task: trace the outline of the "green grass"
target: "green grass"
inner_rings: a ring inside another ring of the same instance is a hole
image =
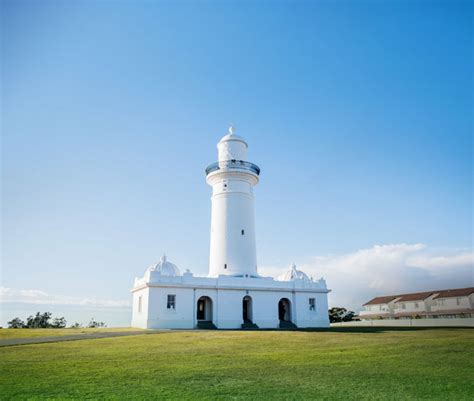
[[[269,331],[246,332],[238,331],[184,331],[101,339],[26,345],[0,348],[0,399],[112,399],[116,400],[143,399],[251,399],[386,400],[472,400],[474,363],[474,329],[423,329],[419,330],[352,328],[307,332]]]
[[[140,329],[126,328],[79,328],[75,329],[71,328],[67,328],[63,329],[0,329],[0,340],[19,338],[53,337],[60,336],[84,334],[116,332],[131,331],[140,331]]]

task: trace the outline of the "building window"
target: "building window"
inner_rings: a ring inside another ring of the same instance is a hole
[[[415,302],[414,305],[415,309],[418,309],[419,307],[419,306],[418,302]]]
[[[138,299],[138,312],[141,313],[142,311],[142,296],[139,296]]]
[[[315,298],[309,298],[309,310],[311,311],[315,311],[316,309],[316,307]]]
[[[245,230],[243,228],[241,231],[241,235],[244,235],[245,234]]]
[[[406,307],[405,303],[402,303],[401,306],[402,309],[406,309]]]
[[[456,305],[459,306],[460,304],[460,298],[456,298]]]
[[[438,305],[440,306],[444,306],[444,300],[440,299],[439,301],[438,299]]]
[[[227,269],[227,264],[224,264],[224,269]]]
[[[176,306],[176,295],[168,295],[167,298],[167,309],[172,309],[174,310]]]

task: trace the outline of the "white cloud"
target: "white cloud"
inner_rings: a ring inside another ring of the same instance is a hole
[[[130,302],[123,300],[110,300],[90,298],[85,298],[65,296],[51,295],[43,291],[34,289],[25,290],[23,289],[16,289],[4,287],[0,287],[0,303],[21,303],[32,304],[55,305],[86,306],[91,307],[122,308],[130,308]]]
[[[474,253],[470,250],[440,250],[432,249],[423,244],[394,244],[392,245],[376,245],[371,248],[359,250],[353,253],[341,255],[330,255],[322,257],[315,257],[304,263],[299,264],[298,268],[303,270],[315,278],[324,277],[332,291],[329,296],[330,305],[343,306],[358,311],[363,303],[375,296],[429,290],[474,286]],[[261,267],[261,274],[276,276],[282,272],[285,268]]]
[[[419,256],[415,256],[409,260],[409,264],[413,266],[423,267],[428,269],[449,268],[454,268],[466,266],[473,264],[473,256],[472,252],[465,251],[454,255],[446,256],[429,256],[423,255]]]

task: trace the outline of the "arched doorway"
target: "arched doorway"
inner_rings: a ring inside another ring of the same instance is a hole
[[[248,295],[243,298],[242,304],[243,322],[246,323],[252,323],[253,317],[253,311],[252,298]]]
[[[196,316],[198,321],[207,321],[212,322],[212,299],[206,296],[203,296],[198,299],[197,304],[197,316]]]
[[[286,298],[281,298],[278,304],[278,313],[280,322],[291,322],[291,305],[290,301]]]

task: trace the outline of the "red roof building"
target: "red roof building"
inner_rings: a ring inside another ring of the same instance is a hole
[[[474,317],[474,287],[465,288],[428,291],[422,292],[383,296],[374,298],[364,304],[364,310],[360,312],[359,317],[364,320],[371,319],[398,319],[431,318]]]

